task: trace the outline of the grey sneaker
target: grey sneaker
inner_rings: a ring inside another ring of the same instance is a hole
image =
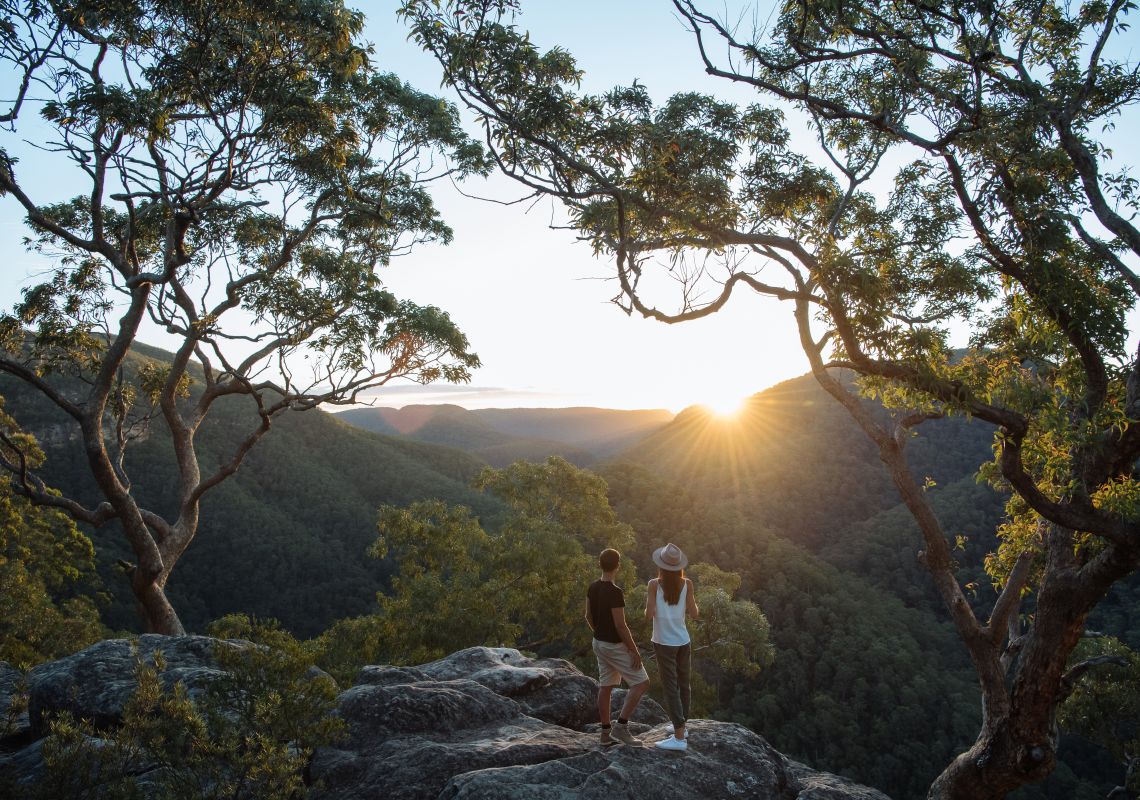
[[[610,746],[617,743],[611,734],[611,729],[602,728],[600,731],[600,744],[603,746]]]
[[[618,740],[627,745],[635,745],[640,744],[637,738],[633,736],[630,732],[627,724],[619,723],[613,724],[612,733],[613,738]]]

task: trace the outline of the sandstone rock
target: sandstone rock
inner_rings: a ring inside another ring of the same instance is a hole
[[[646,797],[751,798],[758,800],[888,800],[883,794],[787,761],[761,737],[739,725],[702,720],[690,722],[690,749],[683,753],[658,750],[651,745],[673,732],[659,706],[651,701],[642,702],[654,725],[632,725],[643,745],[601,747],[597,733],[596,682],[560,659],[530,659],[510,648],[470,648],[416,668],[373,667],[361,672],[363,683],[339,695],[338,712],[348,725],[348,736],[338,747],[318,750],[309,768],[316,798],[352,800],[383,797],[395,800],[554,798],[641,798]],[[615,692],[615,707],[621,703],[621,693]]]
[[[481,684],[499,694],[514,698],[528,715],[555,724],[577,729],[597,721],[596,700],[598,688],[596,681],[584,675],[568,661],[554,658],[532,659],[511,648],[471,647],[419,667],[415,671],[437,680],[468,679]],[[667,721],[667,715],[660,705],[646,696],[638,707],[631,721],[652,725]],[[616,718],[626,695],[625,690],[616,690],[612,698],[612,715]]]
[[[515,798],[580,798],[584,800],[601,800],[611,798],[684,797],[714,800],[721,798],[761,798],[775,800],[794,796],[784,758],[759,736],[738,725],[694,719],[690,726],[690,749],[683,753],[663,751],[651,746],[653,742],[667,737],[672,731],[670,724],[654,728],[640,747],[595,748],[585,754],[539,764],[467,772],[452,778],[439,796],[441,800],[507,800]]]
[[[529,715],[556,725],[580,730],[590,723],[598,721],[597,704],[597,683],[574,669],[573,672],[556,674],[548,684],[516,699]],[[639,707],[637,721],[643,721],[644,715],[653,713],[647,704],[653,701],[645,698],[642,703],[646,708]],[[611,705],[619,707],[624,694],[616,692]],[[654,702],[653,706],[664,718],[664,713]]]
[[[385,665],[371,665],[363,667],[355,680],[354,685],[383,685],[404,684],[430,679],[426,674],[414,668]]]
[[[499,694],[506,696],[522,693],[547,683],[556,670],[569,666],[568,662],[552,659],[531,659],[512,648],[471,647],[456,652],[436,661],[419,666],[417,670],[433,679],[443,681],[463,678],[481,683]]]
[[[24,789],[38,783],[42,777],[44,766],[42,751],[43,740],[40,739],[17,751],[0,755],[0,787],[4,787],[7,782],[16,789]]]
[[[601,747],[597,733],[596,682],[560,659],[531,659],[509,648],[470,648],[418,668],[379,666],[362,669],[356,686],[339,694],[337,712],[346,723],[346,736],[334,746],[316,751],[305,775],[317,800],[397,800],[549,798],[751,798],[755,800],[887,800],[883,794],[787,760],[760,736],[736,724],[692,719],[688,752],[658,751],[651,743],[672,733],[662,710],[648,699],[632,727],[642,745]],[[64,710],[112,728],[135,685],[136,660],[159,650],[166,663],[160,674],[168,686],[181,679],[194,694],[223,674],[212,659],[217,641],[203,637],[142,636],[136,645],[124,640],[101,642],[73,656],[35,668],[27,677],[31,698],[31,737],[41,736],[46,714]],[[28,787],[40,779],[43,769],[42,738],[0,756],[0,786]],[[138,765],[142,795],[159,800],[161,763]],[[14,676],[0,668],[0,701]],[[248,642],[230,641],[222,646],[251,647]],[[615,708],[623,695],[615,692]]]
[[[193,697],[212,681],[223,675],[213,661],[213,648],[217,645],[236,648],[252,646],[247,642],[222,641],[202,636],[170,637],[147,633],[134,641],[125,639],[103,640],[73,655],[34,667],[27,675],[30,721],[33,732],[38,736],[45,734],[46,716],[66,710],[77,718],[89,719],[98,728],[112,727],[120,720],[124,704],[137,686],[135,671],[140,659],[153,664],[155,651],[162,654],[166,667],[159,673],[167,688],[178,682],[184,683]]]
[[[882,792],[855,783],[847,779],[828,773],[818,772],[798,762],[788,760],[788,772],[792,775],[797,789],[796,800],[890,800]]]
[[[318,784],[314,796],[342,799],[383,797],[395,800],[435,797],[453,775],[482,768],[547,761],[587,750],[590,737],[527,717],[518,703],[470,679],[416,681],[403,685],[359,685],[342,693],[338,699],[338,712],[347,723],[347,736],[338,748],[318,750],[310,766],[310,777]],[[441,669],[436,674],[455,674]]]
[[[368,798],[389,798],[393,800],[413,800],[436,797],[449,779],[455,775],[500,766],[541,763],[585,752],[595,746],[596,738],[520,715],[515,717],[448,729],[422,730],[417,734],[391,736],[385,739],[362,740],[359,736],[361,729],[350,721],[350,742],[337,749],[321,749],[315,755],[308,772],[315,783],[312,797],[340,800],[364,800]],[[469,688],[478,684],[458,682]]]
[[[343,692],[338,698],[338,711],[349,724],[351,740],[363,746],[392,736],[453,734],[457,731],[515,717],[521,712],[516,703],[472,681],[456,680],[439,682],[418,682],[405,685],[359,686]]]

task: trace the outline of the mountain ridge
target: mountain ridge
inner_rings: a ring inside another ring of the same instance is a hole
[[[503,467],[518,459],[534,461],[557,455],[579,466],[591,466],[669,422],[673,415],[665,410],[622,410],[591,407],[486,409],[469,410],[453,404],[411,404],[398,408],[376,406],[348,409],[334,415],[343,421],[375,432],[453,447],[475,455],[495,467]]]

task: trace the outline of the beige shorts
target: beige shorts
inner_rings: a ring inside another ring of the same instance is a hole
[[[604,686],[618,686],[623,678],[630,687],[649,680],[643,665],[634,669],[632,656],[624,643],[612,643],[593,639],[593,649],[597,659],[599,674],[599,685]]]

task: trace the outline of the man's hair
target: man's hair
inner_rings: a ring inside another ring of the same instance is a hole
[[[618,567],[620,560],[620,554],[616,549],[610,548],[603,550],[599,557],[599,564],[603,572],[610,572],[614,570]]]

